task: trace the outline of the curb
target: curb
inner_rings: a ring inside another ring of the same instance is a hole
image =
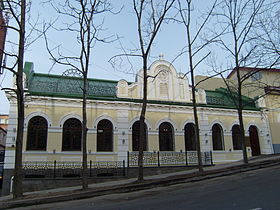
[[[60,194],[59,193],[51,195],[50,194],[42,195],[42,197],[26,198],[22,198],[18,200],[9,200],[0,202],[1,209],[6,209],[10,208],[23,207],[34,205],[36,205],[74,200],[84,199],[89,198],[118,193],[125,193],[153,188],[153,187],[174,185],[175,184],[196,182],[215,178],[232,175],[249,171],[280,165],[280,159],[275,159],[273,160],[267,160],[235,166],[228,167],[220,169],[205,171],[203,173],[195,172],[189,174],[179,175],[170,176],[166,178],[161,178],[153,180],[148,180],[143,183],[139,183],[135,182],[127,184],[106,187],[102,188],[83,190],[79,190],[71,191],[66,193]]]

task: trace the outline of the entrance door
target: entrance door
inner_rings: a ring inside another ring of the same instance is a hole
[[[195,125],[193,123],[189,123],[185,125],[184,129],[185,133],[184,132],[185,140],[185,151],[196,151],[196,147],[195,130]]]
[[[259,139],[258,135],[258,131],[256,127],[257,126],[250,126],[249,130],[250,144],[252,152],[252,156],[257,156],[261,154],[260,150]]]
[[[172,151],[174,150],[173,143],[173,127],[170,123],[166,122],[165,122],[161,124],[159,128],[159,150],[162,151]]]

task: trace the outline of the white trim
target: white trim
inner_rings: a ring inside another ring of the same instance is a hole
[[[55,154],[59,154],[70,155],[68,154],[75,155],[82,155],[82,151],[56,151]]]
[[[29,122],[33,117],[39,116],[44,118],[44,120],[45,118],[48,124],[48,128],[52,126],[53,126],[52,121],[49,117],[48,115],[41,111],[35,111],[37,112],[33,112],[29,114],[25,117],[24,123],[24,127],[28,128],[27,127]]]
[[[250,126],[255,126],[257,128],[258,134],[260,137],[260,133],[261,129],[259,125],[255,122],[252,122],[252,121],[248,123],[245,129],[246,132],[250,132],[249,131]]]
[[[139,118],[141,117],[137,117],[133,118],[129,123],[129,127],[128,130],[131,131],[132,131],[132,127],[135,122],[141,119]],[[145,117],[145,122],[147,126],[147,130],[148,132],[151,128],[152,130],[152,127],[150,121],[146,118]]]
[[[44,151],[29,150],[21,152],[24,154],[50,154],[51,153],[52,155],[52,152]]]
[[[180,128],[183,132],[184,130],[184,129],[186,125],[186,124],[191,123],[195,125],[195,123],[194,119],[189,119],[185,120],[183,124],[182,124]]]
[[[88,155],[118,155],[118,152],[92,152]]]
[[[113,118],[106,114],[103,114],[101,115],[95,119],[92,126],[94,132],[95,131],[97,130],[97,126],[100,121],[105,119],[110,121],[112,123],[113,127],[113,134],[117,129],[117,125]]]
[[[223,131],[223,135],[226,131],[227,133],[227,130],[223,123],[219,120],[215,120],[211,122],[213,123],[210,124],[210,130],[209,131],[211,136],[212,134],[212,128],[214,124],[218,124],[222,127]]]
[[[78,119],[82,124],[82,117],[79,115],[75,113],[70,113],[66,115],[64,115],[64,116],[60,118],[59,122],[59,126],[62,127],[63,127],[64,124],[68,119],[73,118]]]
[[[231,126],[229,128],[229,132],[232,133],[232,127],[235,125],[239,125],[240,126],[238,121],[236,119],[232,124],[231,122]]]
[[[156,130],[159,130],[159,126],[163,123],[166,122],[170,123],[173,127],[173,130],[174,134],[172,135],[176,135],[175,134],[178,129],[178,128],[175,122],[172,120],[168,118],[164,118],[160,120],[156,123],[155,129],[156,127]],[[175,137],[174,138],[175,140]]]
[[[90,100],[87,108],[110,109],[116,109],[117,105],[119,110],[121,109],[128,110],[126,109],[132,110],[139,111],[139,103],[119,101],[114,101]],[[34,100],[31,102],[27,102],[27,104],[41,106],[53,106],[53,102],[49,102],[41,103],[33,102],[37,99],[40,99],[41,102],[44,98],[47,101],[56,100],[55,106],[68,107],[81,107],[81,100],[75,99],[63,99],[55,97],[46,97],[42,96],[38,97],[31,96]],[[188,114],[192,113],[192,106],[178,106],[161,104],[161,105],[152,104],[148,104],[147,108],[147,112],[170,112],[170,106],[173,110],[171,111],[174,113],[181,113]],[[212,115],[233,116],[237,117],[237,112],[233,109],[229,109],[205,107],[198,107],[198,111],[204,111],[205,114]],[[252,117],[259,118],[259,111],[243,110],[243,117]],[[151,107],[161,107],[161,109],[155,108]],[[130,106],[136,106],[135,108]]]
[[[157,60],[153,62],[149,67],[149,71],[155,72],[154,71],[160,66],[165,66],[171,70],[172,74],[177,76],[177,72],[173,65],[167,61],[165,60]]]

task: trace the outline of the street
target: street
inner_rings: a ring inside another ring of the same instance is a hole
[[[270,168],[262,169],[225,177],[202,181],[195,183],[181,184],[165,187],[160,187],[148,190],[129,193],[117,194],[88,199],[73,201],[32,206],[18,209],[75,209],[114,210],[138,210],[158,209],[162,210],[173,209],[188,209],[195,210],[202,209],[217,210],[224,209],[229,210],[233,209],[244,210],[275,210],[280,209],[280,200],[279,196],[280,182],[280,166],[276,166]]]

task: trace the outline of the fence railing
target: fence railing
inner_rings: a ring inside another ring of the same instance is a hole
[[[146,167],[151,167],[170,166],[193,166],[198,165],[198,159],[197,152],[195,151],[182,152],[164,151],[160,151],[156,152],[144,152],[143,161],[143,166]],[[127,166],[130,167],[137,167],[138,165],[138,151],[134,151],[136,152],[128,152],[128,162]],[[210,151],[208,152],[202,152],[201,154],[202,164],[206,166],[207,165],[213,165],[212,156],[212,152]]]
[[[26,161],[28,162],[23,162],[22,166],[23,176],[26,178],[48,178],[69,177],[81,177],[82,171],[82,162],[61,162],[63,161],[44,162]],[[126,174],[125,165],[125,161],[97,161],[99,162],[88,161],[87,170],[87,175],[90,177],[94,177],[117,176],[125,176]]]
[[[78,162],[48,161],[27,161],[22,164],[22,170],[24,178],[49,178],[82,177],[82,162]],[[194,166],[198,165],[198,159],[196,151],[181,152],[165,151],[160,151],[156,152],[144,152],[143,161],[143,166],[146,167],[189,166]],[[86,172],[89,177],[122,176],[126,176],[126,167],[138,167],[138,152],[128,152],[127,157],[127,163],[124,161],[88,161],[87,170]],[[203,165],[213,165],[212,156],[212,151],[208,152],[202,152],[201,155]]]

